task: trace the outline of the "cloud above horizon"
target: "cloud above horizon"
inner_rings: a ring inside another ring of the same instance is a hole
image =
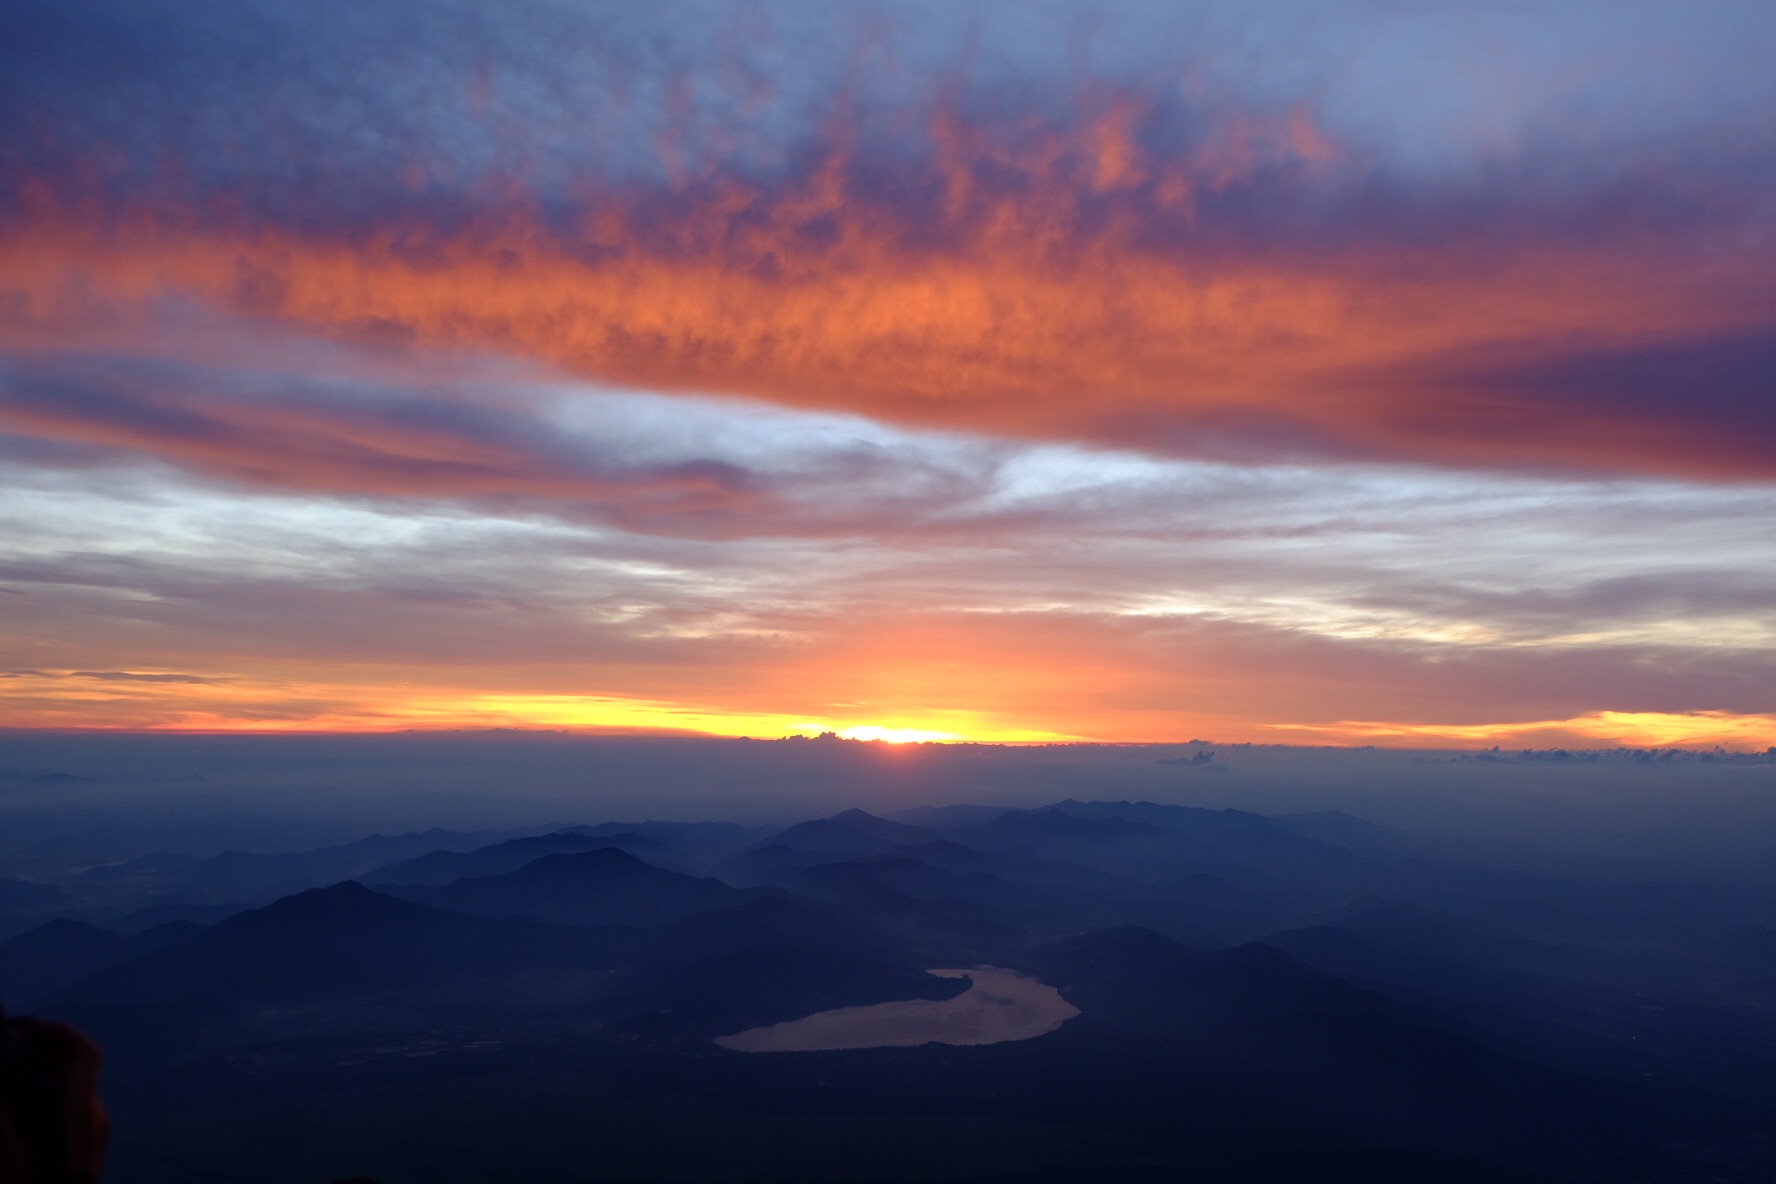
[[[45,726],[367,726],[475,722],[691,727],[873,726],[999,738],[1314,735],[1627,735],[1776,739],[1776,531],[1776,75],[1776,13],[1757,5],[1569,4],[1547,13],[1458,5],[1187,5],[301,5],[255,2],[9,7],[0,18],[0,570],[9,720]]]
[[[1241,465],[892,428],[864,419],[736,402],[514,381],[491,397],[528,428],[494,435],[543,442],[546,455],[624,458],[634,482],[522,488],[369,481],[319,490],[307,469],[266,462],[247,477],[177,450],[112,445],[80,464],[18,456],[5,479],[0,585],[9,591],[13,663],[40,676],[1,690],[19,722],[215,726],[403,726],[439,722],[678,726],[753,733],[886,726],[960,736],[1162,738],[1186,732],[1241,738],[1327,727],[1351,739],[1578,719],[1594,712],[1729,712],[1770,734],[1768,668],[1775,648],[1776,488],[1655,480],[1505,477],[1396,466]],[[717,470],[750,497],[718,509],[654,484],[654,473]],[[94,654],[182,688],[78,685]]]
[[[267,3],[13,9],[0,110],[14,131],[0,159],[0,258],[10,279],[0,340],[17,352],[87,342],[93,321],[139,322],[166,293],[339,338],[502,350],[617,385],[739,394],[920,424],[1243,459],[1315,456],[1762,479],[1776,473],[1767,384],[1776,348],[1776,136],[1764,116],[1776,93],[1759,64],[1776,45],[1776,19],[1759,7],[1564,6],[1558,18],[1447,6],[1277,9],[1265,20],[1230,6],[649,7],[389,5],[354,14]]]

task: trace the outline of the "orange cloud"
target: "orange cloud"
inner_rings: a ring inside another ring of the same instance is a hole
[[[299,233],[218,207],[91,207],[42,183],[0,243],[0,267],[11,289],[0,346],[20,352],[100,344],[169,293],[343,338],[500,350],[609,382],[655,389],[729,392],[922,424],[1175,450],[1363,456],[1481,465],[1564,465],[1726,477],[1776,474],[1769,438],[1739,421],[1740,395],[1617,399],[1608,378],[1546,376],[1570,358],[1766,334],[1776,261],[1760,249],[1721,251],[1640,228],[1598,240],[1447,226],[1422,244],[1357,226],[1347,236],[1270,244],[1203,221],[1205,204],[1234,202],[1256,178],[1280,172],[1305,195],[1335,151],[1299,109],[1280,118],[1229,117],[1185,159],[1152,158],[1130,134],[1130,108],[1113,105],[1083,132],[1034,134],[1016,143],[948,114],[934,119],[928,202],[910,209],[863,184],[842,140],[816,164],[772,188],[731,175],[689,179],[673,190],[588,190],[566,224],[519,191],[493,211],[438,224],[384,220],[354,233]],[[81,437],[78,426],[13,416],[25,429]]]

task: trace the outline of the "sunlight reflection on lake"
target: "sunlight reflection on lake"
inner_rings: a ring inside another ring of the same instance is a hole
[[[1050,986],[1010,970],[985,967],[972,969],[932,969],[928,973],[942,977],[971,979],[970,989],[946,1001],[910,1000],[836,1009],[715,1039],[721,1047],[744,1052],[807,1051],[916,1046],[928,1043],[955,1045],[981,1045],[1029,1039],[1055,1030],[1081,1012]]]

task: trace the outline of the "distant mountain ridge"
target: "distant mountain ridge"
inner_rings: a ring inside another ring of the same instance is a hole
[[[854,855],[880,854],[899,846],[935,840],[940,836],[937,830],[897,822],[868,813],[860,809],[848,809],[828,818],[811,820],[790,826],[755,843],[754,849],[763,845],[782,846],[797,850],[827,852]]]
[[[382,867],[361,878],[363,883],[371,886],[408,884],[442,886],[458,879],[505,874],[516,871],[541,856],[612,848],[649,858],[651,862],[671,859],[671,853],[663,845],[631,831],[595,836],[571,830],[515,839],[466,851],[438,850]]]
[[[566,925],[655,925],[704,912],[732,908],[759,897],[760,890],[735,888],[712,878],[696,878],[652,866],[615,847],[598,847],[581,852],[545,855],[512,872],[460,879],[444,886],[390,885],[385,890],[402,898],[483,917],[531,916]]]

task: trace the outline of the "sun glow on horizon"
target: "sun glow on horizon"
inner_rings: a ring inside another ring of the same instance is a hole
[[[877,741],[892,744],[939,742],[968,740],[967,737],[950,732],[910,728],[890,728],[873,725],[863,725],[843,729],[835,733],[845,739],[864,741]]]
[[[18,729],[257,733],[353,733],[462,730],[529,730],[611,734],[642,733],[761,739],[830,737],[887,744],[950,743],[1044,744],[1049,743],[1167,744],[1209,735],[1219,743],[1323,743],[1407,748],[1506,745],[1546,747],[1715,747],[1759,752],[1776,745],[1776,714],[1717,710],[1674,712],[1601,710],[1554,719],[1445,723],[1398,717],[1265,722],[1223,712],[1134,708],[1077,696],[1059,700],[1041,679],[978,680],[955,686],[952,668],[929,669],[894,658],[876,678],[873,662],[852,663],[850,675],[867,683],[865,697],[809,702],[805,687],[819,685],[828,668],[786,669],[776,684],[692,698],[672,691],[641,696],[425,685],[423,670],[406,670],[403,682],[345,683],[288,673],[215,670],[183,672],[150,667],[116,670],[32,669],[5,671],[0,679],[0,719]],[[521,684],[532,676],[514,670],[505,679]],[[946,704],[933,687],[947,687],[950,704]]]
[[[888,743],[1177,743],[1189,735],[1215,735],[1220,743],[1287,743],[1290,732],[1308,742],[1406,747],[1503,743],[1560,746],[1620,745],[1634,747],[1716,746],[1757,752],[1776,745],[1776,715],[1704,711],[1686,713],[1600,711],[1564,719],[1461,724],[1369,720],[1241,725],[1230,719],[1179,719],[1157,728],[1150,719],[1104,714],[1070,721],[1070,728],[1042,727],[1042,712],[1011,702],[975,711],[935,708],[876,714],[867,722],[815,714],[734,710],[717,703],[688,703],[656,698],[343,685],[150,671],[14,671],[0,685],[0,700],[12,728],[245,733],[351,733],[496,729],[776,738],[833,736],[847,740]],[[95,727],[95,707],[114,722]]]

